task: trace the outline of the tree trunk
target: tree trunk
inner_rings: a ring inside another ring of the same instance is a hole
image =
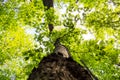
[[[46,58],[45,56],[39,64],[38,68],[34,68],[29,76],[28,80],[93,80],[91,76],[87,70],[82,66],[76,62],[70,57],[71,58],[64,58],[63,56],[55,54],[56,53],[52,53],[52,54],[47,56]]]

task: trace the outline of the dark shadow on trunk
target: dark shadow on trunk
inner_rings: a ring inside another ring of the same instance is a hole
[[[64,58],[63,56],[52,53],[53,54],[46,56],[48,57],[44,57],[41,61],[38,66],[38,68],[34,68],[29,76],[28,80],[93,80],[91,77],[91,76],[87,70],[82,66],[76,62],[70,57],[71,58]]]

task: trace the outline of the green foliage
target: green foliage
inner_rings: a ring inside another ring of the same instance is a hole
[[[58,7],[56,8],[58,9],[51,8],[51,9],[45,12],[44,7],[42,3],[42,0],[33,0],[29,1],[19,0],[7,0],[7,1],[3,3],[4,2],[0,1],[0,79],[5,80],[9,80],[13,78],[17,80],[26,80],[32,69],[37,66],[39,62],[42,58],[48,54],[52,53],[54,48],[54,43],[56,39],[60,37],[61,39],[61,43],[65,45],[69,50],[72,56],[77,62],[81,64],[80,60],[83,60],[90,69],[99,79],[100,80],[119,80],[120,78],[120,70],[119,66],[116,65],[120,63],[120,50],[119,46],[120,42],[120,36],[119,38],[120,32],[119,33],[120,28],[120,24],[119,22],[120,18],[119,13],[120,15],[120,10],[119,1],[117,0],[111,0],[111,3],[114,3],[113,7],[107,0],[81,0],[77,2],[74,0],[55,0],[55,8]],[[26,33],[26,26],[28,26],[32,27],[36,29],[36,33],[34,37]],[[54,29],[51,35],[49,35],[48,26],[46,25],[50,23],[56,25],[53,27],[59,26],[58,28],[59,30]],[[66,9],[65,13],[61,16],[61,14],[56,14],[57,10],[63,8],[57,6],[61,6],[62,5],[66,5]],[[88,40],[84,40],[83,35],[88,34],[86,33],[90,33],[94,35],[95,39]],[[63,29],[59,29],[60,26],[64,26],[64,28]],[[82,29],[81,26],[85,26],[85,29]],[[76,26],[80,23],[78,29]],[[81,8],[80,5],[84,5]],[[81,14],[82,10],[84,12]]]
[[[41,18],[43,14],[42,10],[43,11],[43,7],[41,5],[38,5],[41,4],[41,1],[40,2],[34,2],[35,1],[28,3],[27,2],[26,3],[21,3],[21,4],[18,10],[18,18],[20,20],[20,24],[21,24],[21,21],[23,25],[29,25],[34,27],[34,26],[38,26],[41,21]],[[38,3],[40,3],[38,4]]]
[[[27,63],[28,62],[25,62],[24,58],[23,60],[22,52],[29,50],[27,49],[32,49],[33,47],[34,46],[32,37],[30,35],[26,35],[26,34],[23,29],[22,30],[19,26],[18,28],[10,30],[6,30],[2,36],[0,40],[1,41],[0,44],[0,57],[1,55],[0,60],[0,70],[2,71],[1,73],[1,77],[4,77],[2,78],[6,77],[6,79],[2,79],[5,80],[8,78],[9,79],[12,75],[16,75],[14,76],[21,79],[23,77],[24,79],[25,75],[22,69]],[[20,73],[23,72],[23,74]],[[9,65],[9,69],[8,67]]]
[[[110,27],[115,28],[120,26],[119,23],[119,16],[120,15],[116,14],[116,12],[111,9],[110,10],[108,5],[104,5],[104,7],[99,8],[92,12],[86,16],[86,26],[91,27],[95,27],[97,29],[101,27]]]
[[[99,3],[99,5],[105,2],[107,2],[107,0],[80,0],[79,2],[84,4],[84,6],[88,8],[92,8],[98,6]]]

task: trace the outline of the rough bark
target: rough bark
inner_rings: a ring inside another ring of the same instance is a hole
[[[53,54],[46,56],[48,57],[44,57],[41,61],[38,66],[38,68],[34,68],[29,76],[28,80],[93,80],[91,77],[91,76],[85,68],[76,62],[70,57],[71,58],[64,58],[63,56],[55,54],[56,53],[51,53]]]

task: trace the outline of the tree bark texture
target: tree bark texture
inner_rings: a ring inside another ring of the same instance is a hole
[[[85,68],[76,62],[70,57],[71,58],[64,58],[63,56],[55,54],[56,53],[51,53],[53,54],[46,56],[48,57],[44,57],[41,61],[38,66],[38,68],[34,68],[29,76],[28,80],[93,80],[91,77],[91,76]]]

